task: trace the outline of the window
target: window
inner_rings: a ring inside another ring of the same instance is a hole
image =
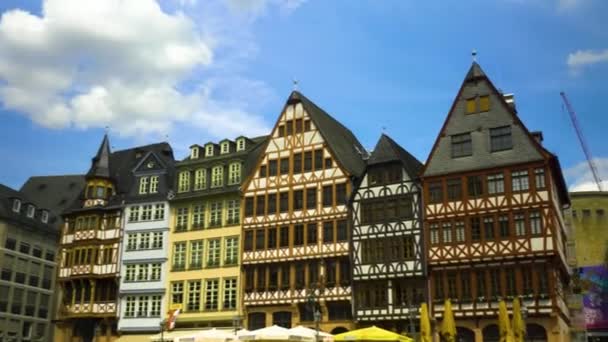
[[[149,178],[147,177],[140,177],[139,190],[139,194],[146,194],[148,191],[148,184]]]
[[[507,268],[506,270],[505,268],[506,288],[506,295],[511,296],[517,295],[516,294],[516,285],[515,272],[513,268]]]
[[[311,129],[311,121],[309,119],[305,119],[304,122],[304,131],[310,131]]]
[[[482,95],[482,96],[466,99],[466,109],[465,107],[466,114],[470,114],[482,112],[486,112],[490,110],[490,100],[489,95]]]
[[[206,188],[207,184],[206,179],[207,181],[206,169],[197,169],[194,174],[194,190],[202,190]]]
[[[452,135],[451,138],[451,148],[452,158],[456,158],[460,157],[471,156],[472,154],[472,142],[470,133],[462,133],[464,134]]]
[[[227,220],[226,224],[236,224],[240,223],[240,212],[239,201],[237,200],[228,200],[227,203],[227,216],[226,220]]]
[[[140,207],[138,206],[133,206],[129,208],[129,217],[128,221],[131,222],[135,222],[139,220],[139,211]]]
[[[535,170],[535,183],[536,189],[544,189],[546,185],[545,184],[545,172],[543,168],[538,168],[536,169]]]
[[[303,129],[303,119],[300,118],[295,120],[295,132],[298,133],[302,133]]]
[[[281,192],[279,195],[279,209],[281,213],[288,212],[289,208],[289,193],[287,192]]]
[[[525,217],[523,213],[519,213],[514,215],[514,219],[515,231],[516,236],[521,236],[526,235],[525,218]]]
[[[286,135],[288,135],[288,136],[293,134],[293,120],[288,120],[285,125],[286,127]]]
[[[165,216],[165,205],[162,203],[160,203],[155,205],[154,216],[154,220],[163,220]]]
[[[160,317],[161,313],[161,304],[162,296],[158,295],[154,296],[152,296],[151,305],[150,316],[153,317]]]
[[[484,220],[484,237],[486,240],[490,240],[494,239],[495,234],[494,233],[494,221],[493,217],[485,217]]]
[[[253,231],[247,231],[245,232],[244,251],[252,251],[253,249]]]
[[[438,244],[439,242],[439,226],[437,223],[434,223],[430,224],[430,236],[431,244]]]
[[[181,242],[179,243],[175,243],[174,245],[173,258],[173,270],[180,271],[178,270],[183,270],[185,269],[186,249],[186,244],[185,242]]]
[[[512,138],[511,131],[511,126],[502,126],[504,127],[492,128],[490,130],[490,147],[492,152],[502,151],[505,150],[509,150],[513,148]]]
[[[289,264],[286,264],[282,266],[281,265],[280,270],[281,273],[280,278],[281,283],[280,285],[281,289],[289,289],[290,285],[290,268]]]
[[[229,153],[229,143],[227,142],[222,142],[220,146],[220,153],[223,154]]]
[[[125,276],[125,281],[129,282],[130,281],[135,281],[136,279],[136,265],[132,264],[128,264],[126,265]]]
[[[274,193],[268,195],[267,212],[268,215],[275,215],[277,210],[276,211],[277,207],[276,205],[277,203],[277,197],[276,193]]]
[[[323,149],[317,149],[315,150],[314,151],[314,169],[317,170],[322,170],[323,168]]]
[[[318,261],[308,262],[308,282],[309,286],[316,286],[318,282],[318,271],[319,273],[318,266]]]
[[[312,171],[312,157],[313,152],[311,151],[305,151],[304,154],[304,172],[308,172]]]
[[[495,174],[492,174],[487,176],[487,183],[488,193],[491,194],[497,194],[504,193],[504,177],[503,173],[499,173]]]
[[[27,217],[32,218],[34,217],[35,211],[35,207],[32,205],[28,205],[27,208]]]
[[[124,316],[127,317],[135,317],[135,313],[136,297],[134,296],[127,296],[126,300],[126,304]]]
[[[498,269],[491,269],[489,273],[490,273],[490,285],[491,295],[494,297],[498,297],[501,295],[500,282],[500,270]]]
[[[142,233],[140,234],[139,243],[139,248],[142,249],[149,249],[150,245],[150,233]]]
[[[29,254],[30,250],[30,244],[23,242],[21,242],[19,248],[20,253]]]
[[[293,209],[294,211],[303,209],[304,201],[303,194],[303,190],[294,190],[293,193]]]
[[[480,219],[479,217],[474,217],[470,219],[470,221],[471,237],[472,241],[479,241],[481,236]]]
[[[221,201],[217,201],[215,202],[211,202],[210,207],[210,220],[209,224],[211,227],[220,226],[222,223],[222,203]]]
[[[142,207],[142,211],[141,220],[144,221],[150,221],[152,218],[152,205],[143,205]]]
[[[234,162],[236,163],[231,163],[229,166],[229,171],[228,184],[230,185],[235,184],[239,184],[241,181],[241,163],[239,162]]]
[[[275,228],[270,228],[268,229],[267,238],[267,248],[270,249],[275,249],[277,246],[277,229]]]
[[[173,282],[171,285],[171,303],[174,304],[182,304],[183,302],[183,282]]]
[[[159,177],[157,176],[151,176],[150,178],[150,182],[149,193],[154,194],[152,193],[157,193],[158,191]]]
[[[188,227],[188,209],[187,207],[177,208],[176,226],[175,230],[178,232],[186,231]]]
[[[338,220],[337,223],[337,241],[340,242],[344,242],[348,240],[347,220]]]
[[[209,144],[205,146],[205,156],[208,157],[213,156],[214,152],[214,148],[213,144]]]
[[[55,260],[55,255],[54,251],[51,251],[47,250],[45,254],[45,258],[46,260],[54,262]]]
[[[156,281],[160,280],[161,276],[161,264],[157,263],[153,264],[151,264],[151,269],[150,280],[155,281]]]
[[[483,270],[478,270],[475,272],[476,278],[477,288],[477,292],[476,294],[478,298],[481,297],[487,297],[486,286],[485,271]]]
[[[278,166],[277,161],[276,159],[272,159],[268,161],[268,174],[270,177],[275,176],[278,174]]]
[[[347,203],[347,191],[346,184],[344,183],[339,183],[341,184],[336,184],[336,204],[339,205],[346,205]]]
[[[323,243],[333,243],[334,241],[334,222],[332,221],[327,221],[323,223]]]
[[[237,297],[237,279],[224,279],[223,292],[223,308],[226,309],[232,309],[232,310],[236,309]]]
[[[464,242],[465,240],[465,225],[463,221],[456,221],[455,226],[456,238],[456,242]]]
[[[178,180],[178,192],[184,192],[189,191],[190,185],[189,186],[190,176],[190,172],[188,171],[183,171],[179,173]]]
[[[477,109],[476,98],[471,98],[466,100],[466,113],[469,114],[477,112]]]
[[[331,206],[332,206],[333,202],[333,186],[331,185],[327,185],[322,187],[323,196],[322,198],[324,207]]]
[[[317,243],[317,224],[315,223],[308,223],[306,226],[306,230],[307,238],[306,236],[307,245],[316,245]]]
[[[454,178],[452,179],[448,179],[447,182],[447,196],[449,201],[460,200],[462,199],[462,183],[460,178]],[[441,200],[438,201],[441,202]]]
[[[293,172],[294,174],[298,174],[302,172],[302,153],[294,153],[293,156]]]
[[[279,247],[284,248],[289,246],[289,226],[284,226],[280,228]]]
[[[289,157],[285,157],[287,158],[281,158],[280,161],[280,173],[283,177],[284,176],[289,174],[289,163],[290,165]]]
[[[533,294],[534,292],[533,288],[532,271],[530,265],[522,265],[521,268],[522,284],[523,290],[523,294]]]
[[[194,145],[191,149],[191,154],[190,158],[193,159],[197,159],[199,156],[199,148],[195,146]]]
[[[429,183],[429,202],[432,203],[439,203],[443,201],[443,189],[441,180],[436,182],[433,182]]]
[[[138,273],[137,271],[137,280],[140,281],[147,281],[148,279],[148,264],[141,264],[137,266]]]
[[[539,211],[535,211],[531,212],[529,217],[530,225],[530,233],[533,235],[537,235],[541,234],[542,230],[542,221],[541,216]]]
[[[188,281],[188,292],[187,311],[191,312],[200,310],[200,301],[201,285],[201,281]]]
[[[163,242],[163,233],[161,232],[156,232],[152,233],[152,244],[151,248],[155,249],[159,249],[162,248]]]
[[[227,237],[229,238],[225,238],[225,258],[224,265],[236,265],[238,262],[239,246],[238,241],[238,237]]]
[[[254,212],[254,197],[252,196],[250,197],[246,197],[245,200],[245,216],[248,217],[252,217]]]
[[[457,283],[456,278],[456,273],[452,271],[447,273],[447,282],[448,288],[447,286],[448,293],[448,297],[456,299],[458,296],[456,290]]]
[[[17,213],[20,212],[21,206],[21,201],[18,199],[14,199],[13,202],[12,210]]]
[[[317,188],[310,188],[306,189],[306,209],[310,210],[312,209],[316,209],[317,199]]]
[[[451,223],[447,222],[442,224],[443,242],[446,243],[451,243],[452,241],[452,227]]]
[[[295,225],[294,226],[294,238],[293,245],[296,246],[300,246],[304,244],[304,225],[302,224],[297,224]]]
[[[268,177],[267,168],[267,166],[265,165],[261,165],[259,171],[259,177],[262,178]]]
[[[263,228],[261,229],[256,230],[255,235],[255,246],[256,250],[263,250],[265,247],[265,231]]]
[[[219,266],[220,262],[220,250],[221,248],[220,243],[220,239],[210,239],[212,240],[208,240],[208,250],[207,263],[207,267],[215,267]]]
[[[479,96],[479,110],[480,112],[484,112],[489,111],[490,107],[490,99],[488,95],[483,95],[485,96]]]
[[[191,241],[190,244],[190,256],[189,269],[198,269],[202,268],[203,252],[203,242],[202,240],[199,240],[195,241]]]
[[[205,310],[217,310],[218,308],[218,290],[219,292],[218,285],[219,281],[217,280],[207,280],[206,283],[206,290],[205,295],[206,293],[205,302]]]
[[[468,193],[469,197],[478,197],[482,195],[483,194],[482,181],[481,176],[470,176],[467,178],[468,188]]]
[[[245,150],[246,144],[245,145],[245,140],[244,138],[240,138],[236,140],[237,147],[236,145],[236,150],[239,151]]]
[[[214,188],[223,186],[223,166],[221,165],[217,165],[219,166],[215,166],[212,168],[211,183],[211,188]]]
[[[44,210],[42,210],[41,217],[41,221],[44,223],[48,223],[49,214],[48,211]]]
[[[529,189],[529,184],[528,173],[527,169],[522,171],[516,171],[512,172],[511,179],[512,177],[512,190],[513,192],[520,191],[525,191]]]
[[[503,215],[499,216],[499,225],[500,237],[503,238],[507,237],[510,235],[509,228],[509,219],[508,215]]]

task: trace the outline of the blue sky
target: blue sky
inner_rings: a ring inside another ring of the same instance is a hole
[[[85,173],[107,125],[115,150],[168,139],[178,158],[184,157],[190,144],[265,133],[274,122],[296,78],[303,93],[350,128],[367,148],[372,148],[383,130],[424,162],[471,61],[471,50],[478,50],[478,61],[498,88],[515,94],[520,117],[530,130],[543,130],[546,146],[560,157],[568,182],[573,189],[589,189],[591,179],[569,118],[563,107],[558,91],[565,90],[574,106],[603,178],[608,180],[608,145],[604,136],[608,123],[608,88],[604,82],[608,77],[608,2],[597,0],[508,0],[486,1],[389,1],[251,0],[181,0],[124,2],[112,0],[91,4],[73,0],[24,1],[4,0],[0,3],[0,159],[4,167],[0,169],[0,182],[17,188],[31,175]]]

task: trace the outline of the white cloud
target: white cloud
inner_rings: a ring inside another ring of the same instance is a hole
[[[598,189],[593,177],[593,175],[587,162],[584,161],[564,170],[564,174],[570,183],[569,191],[575,192],[580,191],[597,191]],[[608,158],[595,158],[594,160],[599,176],[602,181],[603,190],[608,191]]]
[[[204,133],[217,137],[260,133],[268,128],[260,117],[249,113],[244,102],[218,94],[219,82],[224,76],[215,72],[213,80],[208,77],[225,62],[217,58],[224,38],[229,41],[231,37],[215,35],[214,23],[222,22],[222,17],[202,23],[187,16],[179,7],[173,11],[163,10],[155,0],[124,1],[120,0],[88,1],[72,0],[44,0],[40,16],[18,9],[5,12],[0,19],[0,103],[3,107],[21,112],[40,125],[51,128],[77,127],[81,129],[110,126],[112,130],[124,136],[165,135],[177,126],[194,121]],[[198,4],[196,0],[177,0],[179,6],[188,6],[189,12]],[[267,87],[261,82],[250,81],[254,87],[267,91]],[[225,79],[234,79],[230,74]],[[227,44],[238,45],[233,41]]]
[[[265,13],[269,7],[275,7],[285,14],[289,14],[306,2],[306,0],[227,0],[227,2],[232,9],[249,15],[255,17]]]
[[[568,66],[572,68],[579,68],[588,65],[605,62],[608,62],[608,48],[603,50],[579,50],[575,52],[568,55],[567,62]]]
[[[558,0],[557,3],[557,7],[559,11],[569,11],[581,6],[585,1],[586,0]]]

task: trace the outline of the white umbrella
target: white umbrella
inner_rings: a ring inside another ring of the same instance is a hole
[[[292,341],[314,341],[314,337],[300,336],[291,334],[290,330],[279,326],[273,325],[273,326],[260,329],[241,334],[238,339],[245,341],[252,340],[269,340]]]
[[[298,326],[290,329],[289,328],[290,334],[298,336],[304,336],[309,337],[313,339],[317,339],[317,330],[302,326]],[[320,341],[329,342],[333,342],[334,339],[332,334],[327,333],[319,330],[318,334],[319,340]]]
[[[215,328],[199,331],[191,331],[189,335],[179,337],[175,342],[226,342],[235,339],[235,335],[229,332],[223,330],[219,330]]]

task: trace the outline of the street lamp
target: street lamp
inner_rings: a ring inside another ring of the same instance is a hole
[[[166,319],[165,321],[164,319],[160,321],[159,325],[161,337],[161,342],[164,342],[164,332],[166,324]]]

